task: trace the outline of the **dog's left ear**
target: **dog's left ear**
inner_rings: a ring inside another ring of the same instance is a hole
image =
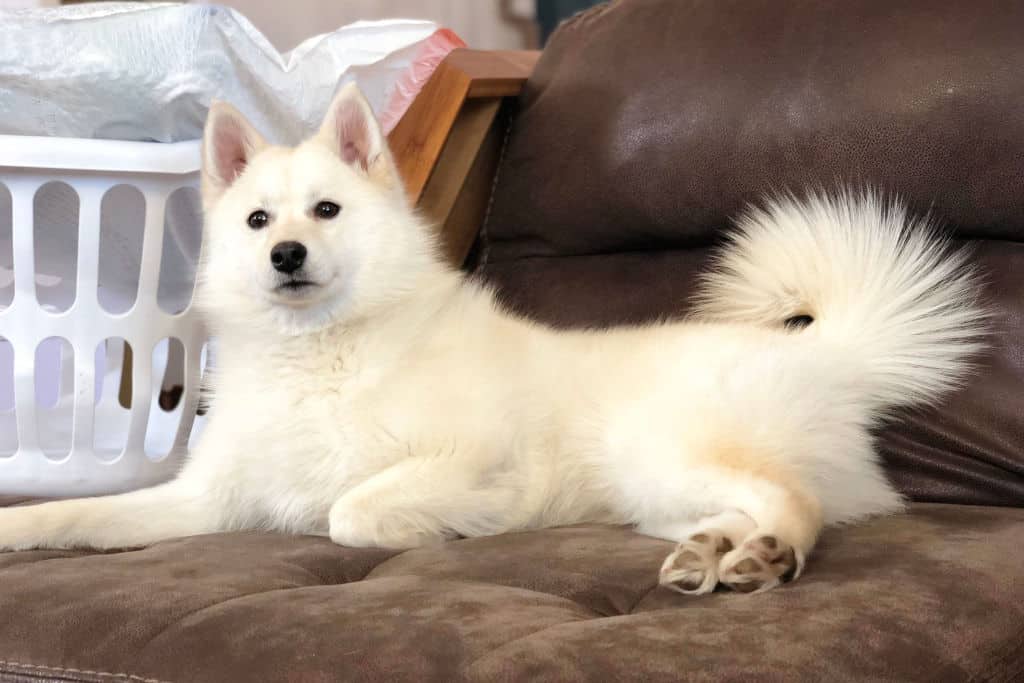
[[[213,101],[205,125],[202,146],[201,190],[204,204],[208,209],[226,191],[245,170],[254,156],[267,145],[264,139],[236,108],[223,101]]]
[[[365,173],[374,181],[389,187],[398,188],[399,178],[385,138],[369,104],[354,82],[342,88],[330,104],[318,134],[317,138],[331,149],[347,164]]]

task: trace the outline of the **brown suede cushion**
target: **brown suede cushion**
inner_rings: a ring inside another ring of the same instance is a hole
[[[477,271],[518,312],[560,326],[597,326],[645,322],[683,314],[708,248],[747,202],[775,189],[860,181],[902,195],[917,212],[930,211],[978,252],[996,317],[993,348],[969,386],[934,410],[915,412],[884,433],[881,448],[897,486],[916,500],[1024,506],[1024,76],[1024,4],[1015,0],[843,0],[621,0],[579,15],[555,32],[528,84],[508,136],[481,243]]]
[[[1024,562],[1024,510],[923,504],[908,514],[826,534],[802,579],[762,595],[719,593],[694,599],[654,587],[657,567],[672,545],[624,529],[583,526],[460,541],[404,552],[342,548],[325,539],[253,533],[213,535],[170,541],[130,552],[40,551],[0,554],[0,680],[147,681],[518,681],[522,680],[907,681],[1014,681],[1024,674]]]

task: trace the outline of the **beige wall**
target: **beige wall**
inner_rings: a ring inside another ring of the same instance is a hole
[[[471,47],[486,49],[519,49],[535,46],[536,39],[532,21],[534,0],[215,0],[220,4],[228,5],[242,12],[282,51],[293,47],[307,37],[332,30],[337,27],[361,19],[408,18],[429,19],[454,30]]]
[[[55,6],[59,4],[58,0],[0,0],[0,9],[26,9]]]

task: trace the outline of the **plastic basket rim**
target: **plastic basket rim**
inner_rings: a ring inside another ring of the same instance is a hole
[[[200,167],[200,139],[169,143],[38,136],[0,135],[0,168],[69,170],[103,172],[187,175],[197,172]]]

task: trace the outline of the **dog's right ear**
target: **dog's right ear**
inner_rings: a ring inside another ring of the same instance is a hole
[[[242,173],[254,155],[266,146],[266,142],[237,109],[225,102],[215,100],[212,104],[205,124],[202,151],[201,191],[204,207],[210,207]]]
[[[329,105],[322,124],[315,138],[325,145],[345,163],[353,168],[366,174],[371,180],[390,188],[401,188],[401,183],[385,137],[370,105],[355,83],[347,83],[337,94]]]

